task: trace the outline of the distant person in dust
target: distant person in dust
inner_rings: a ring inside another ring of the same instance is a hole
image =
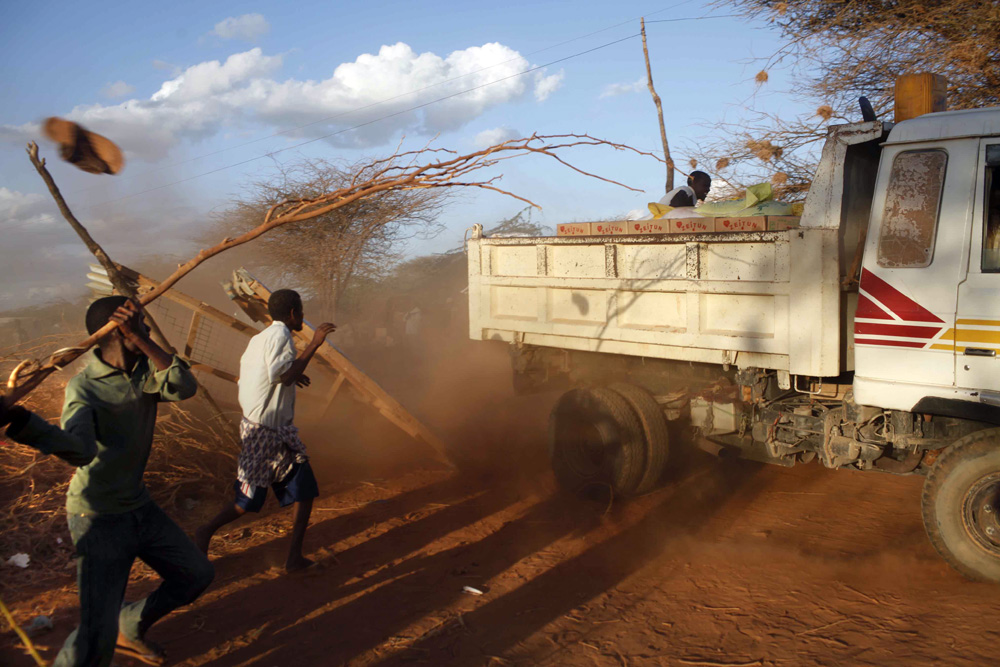
[[[260,512],[270,486],[282,507],[294,503],[296,507],[290,547],[284,567],[289,573],[313,566],[314,562],[302,555],[302,546],[314,499],[318,496],[318,486],[297,429],[293,424],[296,386],[307,387],[311,382],[303,372],[318,349],[336,328],[332,323],[319,324],[309,345],[298,355],[291,332],[302,330],[304,321],[303,305],[299,294],[292,290],[277,290],[269,297],[268,309],[273,321],[271,325],[251,339],[240,361],[239,400],[243,414],[240,427],[242,449],[239,457],[234,505],[227,505],[212,521],[196,531],[196,543],[206,555],[212,536],[223,526],[239,518],[246,512]]]
[[[675,208],[682,207],[695,207],[698,201],[704,201],[711,188],[711,178],[707,173],[700,171],[692,171],[687,180],[687,185],[673,189],[662,198],[659,203]]]
[[[118,327],[100,341],[87,366],[67,383],[60,429],[19,406],[10,406],[7,399],[0,399],[0,427],[7,426],[6,436],[46,454],[58,456],[77,468],[67,491],[66,506],[69,530],[75,548],[81,623],[67,638],[53,666],[109,666],[116,652],[155,666],[166,660],[161,649],[144,638],[151,625],[172,611],[195,600],[213,580],[213,567],[176,523],[152,500],[142,479],[151,450],[158,403],[183,400],[196,394],[197,384],[185,361],[168,354],[149,338],[140,307],[121,296],[109,296],[93,302],[86,312],[86,328],[91,335],[112,320]],[[129,574],[137,557],[163,577],[160,586],[143,600],[123,605]]]

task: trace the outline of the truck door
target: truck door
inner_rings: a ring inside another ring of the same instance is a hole
[[[973,215],[972,237],[968,275],[959,287],[958,310],[954,335],[955,341],[956,384],[960,388],[979,390],[983,401],[1000,405],[1000,138],[981,140],[976,180]]]
[[[955,389],[954,341],[948,337],[955,327],[959,284],[966,274],[972,191],[972,172],[976,166],[980,139],[955,139],[941,142],[885,145],[872,209],[871,224],[865,251],[855,323],[856,393],[859,401],[907,410],[921,397]]]

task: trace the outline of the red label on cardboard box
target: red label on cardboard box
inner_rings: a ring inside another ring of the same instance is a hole
[[[715,218],[716,223],[715,228],[717,232],[766,231],[766,218],[763,216],[753,216],[751,217],[729,218]]]
[[[668,233],[668,220],[660,219],[661,220],[650,219],[646,220],[636,220],[628,222],[628,234],[661,234]]]
[[[571,236],[590,235],[591,231],[591,223],[565,223],[557,225],[557,236]]]
[[[626,222],[622,221],[612,221],[608,222],[597,222],[591,223],[591,233],[597,235],[623,235],[627,233],[627,229]]]
[[[692,233],[715,232],[714,218],[676,218],[674,219],[668,219],[670,233]]]

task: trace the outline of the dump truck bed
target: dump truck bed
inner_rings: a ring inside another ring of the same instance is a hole
[[[559,348],[779,370],[798,375],[837,376],[841,366],[841,296],[838,277],[838,229],[802,228],[782,231],[589,237],[484,238],[477,231],[469,243],[470,336],[477,340],[496,340]]]

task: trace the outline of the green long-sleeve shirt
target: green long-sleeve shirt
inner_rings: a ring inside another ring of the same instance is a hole
[[[134,510],[150,500],[143,478],[151,447],[159,401],[181,401],[196,394],[197,384],[186,362],[175,356],[170,366],[162,371],[153,371],[146,356],[141,357],[130,374],[109,365],[94,351],[89,365],[69,382],[66,389],[60,429],[33,414],[17,432],[6,434],[16,441],[34,447],[43,453],[57,455],[78,468],[70,483],[66,505],[68,513],[87,514],[114,514]]]

